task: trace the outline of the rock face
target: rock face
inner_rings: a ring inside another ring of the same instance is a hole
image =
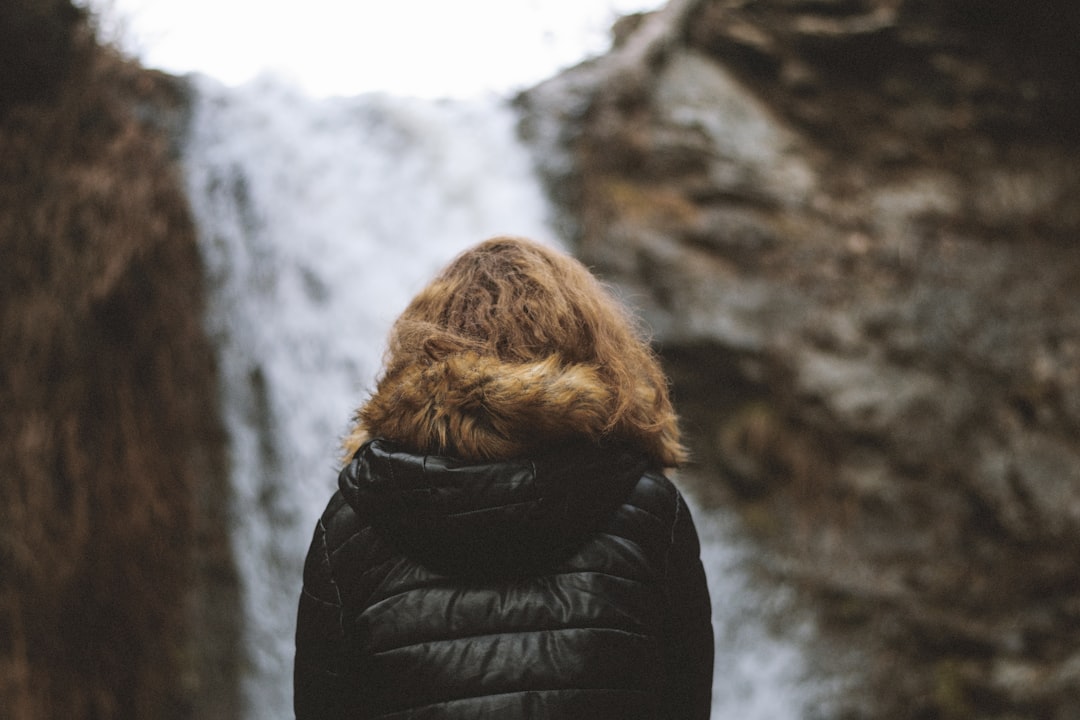
[[[613,53],[568,71],[520,96],[524,134],[533,145],[579,256],[626,291],[643,310],[666,359],[693,444],[701,500],[737,506],[774,588],[792,589],[817,618],[818,636],[807,648],[819,679],[844,681],[814,718],[1066,718],[1080,715],[1080,270],[1080,84],[1080,8],[1067,0],[1029,3],[895,0],[673,0],[662,11],[623,22]]]
[[[213,358],[201,326],[202,270],[186,201],[163,135],[145,111],[150,107],[179,109],[183,100],[165,78],[130,65],[96,43],[82,13],[67,0],[14,0],[0,4],[0,341],[0,716],[14,720],[45,718],[235,718],[236,585],[224,524],[226,487]]]

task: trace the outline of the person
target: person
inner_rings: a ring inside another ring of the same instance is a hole
[[[697,535],[687,503],[663,472],[685,460],[676,418],[658,360],[625,309],[578,260],[533,241],[500,236],[462,253],[413,299],[392,327],[381,376],[344,443],[347,458],[337,489],[317,525],[305,564],[295,644],[294,707],[297,720],[346,718],[643,719],[683,720],[709,717],[713,661],[711,608]]]

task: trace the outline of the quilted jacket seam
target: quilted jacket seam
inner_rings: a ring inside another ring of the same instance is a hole
[[[533,693],[601,692],[606,693],[622,693],[638,695],[650,695],[649,691],[645,690],[630,688],[590,687],[586,688],[574,687],[555,687],[553,688],[532,688],[488,694],[471,695],[443,700],[394,710],[388,713],[380,715],[381,718],[392,718],[397,715],[454,703],[475,700],[481,700],[503,696]]]
[[[519,636],[546,633],[555,633],[582,630],[600,631],[616,633],[648,639],[653,637],[646,633],[603,626],[573,626],[522,630],[510,630],[502,632],[490,632],[456,636],[415,642],[372,652],[371,656],[376,657],[415,647],[461,641],[473,641],[481,638],[494,637],[506,635],[515,635]]]
[[[340,588],[335,578],[334,565],[331,559],[327,539],[327,531],[325,523],[320,518],[319,525],[322,532],[322,540],[321,544],[323,553],[323,558],[326,564],[328,581],[333,589],[335,596],[335,602],[331,604],[337,607],[338,630],[340,636],[343,640],[346,636],[344,625],[343,603]]]
[[[415,585],[376,599],[369,597],[364,606],[365,612],[388,600],[419,590],[426,590],[444,584],[446,579],[438,576],[429,582]],[[622,580],[640,585],[648,585],[647,581],[607,572],[596,570],[569,570],[560,572],[547,574],[543,578],[552,578],[576,575],[602,576]],[[398,563],[404,562],[404,558],[398,558]],[[622,537],[616,535],[612,537]]]

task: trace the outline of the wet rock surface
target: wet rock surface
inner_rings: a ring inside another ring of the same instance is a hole
[[[644,312],[668,363],[694,449],[702,501],[736,507],[770,582],[795,594],[816,615],[819,631],[808,650],[819,679],[843,681],[813,718],[1067,718],[1080,712],[1080,568],[1080,271],[1080,137],[1077,133],[1080,13],[1068,2],[763,1],[675,0],[658,13],[624,22],[614,52],[569,71],[521,95],[522,126],[560,207],[560,223],[581,258],[618,285]]]

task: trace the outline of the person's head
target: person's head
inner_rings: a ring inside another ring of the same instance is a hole
[[[676,417],[669,398],[666,378],[634,319],[584,265],[568,255],[522,238],[496,237],[460,254],[413,299],[392,327],[377,390],[358,411],[353,431],[344,443],[349,455],[368,437],[382,437],[421,453],[448,455],[468,460],[505,459],[572,438],[634,444],[662,466],[674,466],[684,459]]]

